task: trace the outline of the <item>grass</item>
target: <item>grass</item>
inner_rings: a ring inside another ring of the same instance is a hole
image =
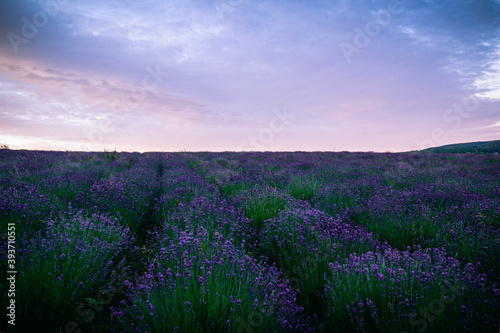
[[[179,233],[177,227],[165,230],[168,236],[163,241],[164,249],[154,264],[150,266],[150,270],[138,281],[139,289],[131,289],[130,298],[135,306],[128,310],[121,307],[115,311],[121,328],[128,332],[137,332],[137,325],[143,330],[158,332],[169,331],[192,332],[223,332],[229,330],[242,329],[248,325],[247,319],[259,313],[259,331],[272,331],[279,327],[278,321],[283,314],[279,312],[278,298],[265,296],[266,288],[279,284],[276,271],[266,269],[261,265],[226,241],[220,236],[210,237],[207,230],[201,227],[195,231],[188,228]],[[265,299],[270,303],[266,306],[262,307],[257,306]],[[144,319],[140,323],[135,320],[138,316]],[[182,254],[180,258],[177,254]]]
[[[263,222],[277,215],[280,211],[284,210],[289,201],[289,197],[275,188],[268,187],[258,190],[245,190],[238,192],[243,199],[243,209],[246,217],[253,220],[256,230],[262,230]]]
[[[305,201],[310,201],[317,192],[321,185],[320,181],[313,176],[300,174],[299,175],[291,176],[288,185],[288,190],[289,194],[297,199],[307,200]]]
[[[61,332],[68,321],[74,321],[82,331],[109,332],[168,331],[211,332],[325,331],[346,332],[494,331],[498,329],[500,260],[500,203],[497,159],[492,155],[379,154],[344,153],[217,153],[127,154],[109,152],[86,154],[0,150],[0,219],[3,226],[15,223],[18,243],[18,314],[19,323],[33,324],[25,330]],[[119,289],[116,280],[126,275]],[[4,291],[1,301],[9,301]]]
[[[21,260],[19,264],[20,277],[17,281],[19,305],[17,309],[19,326],[27,325],[43,330],[53,330],[72,318],[78,321],[76,317],[77,304],[92,296],[97,292],[106,288],[106,282],[112,279],[114,272],[124,269],[124,253],[128,251],[133,239],[128,230],[120,226],[118,221],[102,216],[94,216],[88,219],[78,214],[60,221],[50,221],[46,231],[40,230],[32,238],[24,240],[20,256]],[[85,322],[88,318],[79,318]]]

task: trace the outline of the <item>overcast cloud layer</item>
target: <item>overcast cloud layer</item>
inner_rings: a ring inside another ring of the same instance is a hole
[[[500,1],[457,1],[437,0],[385,1],[183,0],[168,1],[146,0],[46,0],[40,1],[0,0],[0,143],[18,149],[89,150],[116,149],[120,151],[199,151],[273,150],[340,151],[405,151],[458,142],[495,140],[500,138]]]

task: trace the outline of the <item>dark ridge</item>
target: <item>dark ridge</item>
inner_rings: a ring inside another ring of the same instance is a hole
[[[489,154],[500,153],[500,140],[494,140],[496,141],[477,142],[463,143],[446,145],[442,146],[429,148],[422,150],[423,152],[440,153],[485,153]]]

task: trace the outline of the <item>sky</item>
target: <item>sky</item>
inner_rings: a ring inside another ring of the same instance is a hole
[[[178,0],[0,0],[0,144],[15,149],[91,151],[115,150],[120,151],[354,151],[401,152],[454,143],[500,139],[500,0],[442,0]]]

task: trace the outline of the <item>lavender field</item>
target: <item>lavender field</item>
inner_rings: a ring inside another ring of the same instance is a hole
[[[410,332],[499,332],[500,310],[500,155],[484,154],[380,153],[253,153],[128,153],[106,152],[92,153],[4,150],[0,150],[0,215],[3,253],[7,254],[7,232],[15,229],[15,327],[21,332]],[[1,269],[3,331],[12,328],[5,321],[9,299],[8,267]]]

